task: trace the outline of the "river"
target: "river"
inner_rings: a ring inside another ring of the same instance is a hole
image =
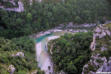
[[[37,57],[36,58],[38,62],[38,67],[41,67],[39,68],[45,72],[45,74],[54,74],[53,71],[53,64],[51,60],[49,53],[48,55],[48,50],[47,43],[51,40],[57,39],[58,38],[62,35],[64,35],[64,32],[62,31],[58,31],[60,32],[56,32],[48,34],[41,36],[38,38],[36,38],[36,55]]]

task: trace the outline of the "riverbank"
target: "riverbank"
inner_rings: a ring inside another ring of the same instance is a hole
[[[73,33],[78,32],[84,32],[93,31],[94,28],[96,28],[97,24],[93,23],[89,23],[88,25],[88,23],[80,24],[75,24],[72,22],[67,23],[65,26],[65,24],[61,24],[58,26],[54,28],[44,31],[39,32],[32,35],[30,35],[30,37],[35,38],[37,38],[46,34],[49,34],[55,32],[59,32],[60,31]],[[109,20],[104,23],[106,24],[111,23],[111,21]],[[87,30],[87,28],[88,28],[88,29]]]
[[[39,38],[44,36],[44,35],[48,36],[47,35],[48,34],[54,33],[52,35],[48,35],[50,36],[45,38],[38,42],[36,42],[36,47],[35,45],[36,49],[36,58],[38,62],[38,65],[41,69],[42,70],[46,73],[45,74],[53,73],[53,61],[52,63],[51,58],[48,52],[48,47],[47,46],[49,45],[47,45],[50,40],[53,40],[59,38],[60,36],[65,34],[66,33],[71,33],[84,32],[88,32],[88,31],[84,29],[85,30],[78,30],[68,29],[64,30],[58,29],[51,29],[49,30],[44,32],[40,32],[36,35],[32,36],[36,39],[40,39]],[[60,34],[59,36],[59,32],[61,32]]]
[[[93,23],[91,23],[87,24],[89,23],[81,24],[75,24],[72,22],[70,22],[66,24],[60,24],[60,25],[48,30],[39,32],[32,35],[30,35],[30,37],[35,38],[37,38],[43,35],[48,34],[55,32],[63,31],[64,32],[73,32],[71,33],[80,32],[88,32],[88,30],[92,30],[94,28],[97,26],[97,24]],[[89,29],[87,29],[87,28],[88,28]],[[93,28],[92,28],[92,27],[93,27]],[[91,29],[90,29],[90,28],[91,28]]]
[[[49,34],[56,32],[58,32],[62,31],[66,33],[70,33],[83,32],[88,32],[88,30],[84,29],[83,30],[77,29],[79,30],[69,29],[64,29],[66,30],[58,29],[51,29],[49,30],[40,32],[36,34],[31,35],[30,37],[35,38],[39,38],[39,37],[44,35]]]
[[[45,38],[41,41],[37,43],[36,41],[36,58],[38,62],[38,65],[41,69],[42,70],[46,73],[45,74],[53,73],[53,61],[52,63],[51,58],[49,54],[47,49],[49,48],[47,46],[49,45],[47,45],[50,40],[52,40],[56,39],[60,37],[60,35],[58,36],[50,36],[46,38]],[[79,32],[88,32],[88,30],[84,29],[80,30],[82,29],[74,30],[76,29],[58,29],[56,26],[56,28],[45,31],[40,32],[31,36],[32,37],[36,39],[40,38],[40,37],[45,35],[54,33],[59,32],[63,32],[63,34],[66,33],[74,33],[72,34]],[[50,50],[50,54],[52,51],[53,50]]]

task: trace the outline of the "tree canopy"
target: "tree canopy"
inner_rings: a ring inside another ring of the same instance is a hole
[[[63,70],[65,73],[70,74],[81,74],[83,67],[89,60],[91,55],[91,52],[89,47],[92,40],[92,33],[88,32],[90,33],[79,33],[72,35],[71,34],[67,34],[56,40],[50,42],[49,45],[49,51],[51,47],[52,51],[52,59],[54,63],[54,65],[55,71],[59,71]]]
[[[2,28],[2,30],[0,32],[0,36],[3,36],[7,38],[18,37],[25,35],[28,35],[36,32],[36,33],[41,31],[49,29],[59,25],[60,24],[64,23],[73,22],[74,24],[91,23],[97,23],[98,21],[103,22],[110,19],[111,15],[110,12],[111,14],[110,8],[111,8],[109,4],[106,0],[65,0],[64,2],[60,1],[55,2],[55,0],[49,1],[44,1],[40,3],[38,2],[33,2],[32,6],[31,4],[30,6],[27,1],[24,0],[25,11],[21,13],[13,12],[6,11],[1,9],[0,12],[0,28]]]

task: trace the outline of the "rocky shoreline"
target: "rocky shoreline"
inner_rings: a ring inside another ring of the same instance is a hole
[[[66,24],[61,24],[58,26],[52,29],[50,29],[46,31],[42,31],[34,34],[29,37],[37,38],[46,34],[51,34],[49,33],[57,32],[61,31],[74,33],[79,32],[89,32],[87,31],[89,30],[83,28],[86,28],[95,27],[96,29],[97,24],[92,23],[88,24],[87,23],[85,24],[79,24],[81,25],[74,24],[71,22],[67,23],[67,24],[64,29],[64,25]],[[111,21],[106,21],[105,24],[111,23]],[[72,29],[75,28],[80,28],[81,27],[84,29]]]
[[[87,32],[89,31],[84,29],[82,30],[81,30],[77,29],[79,30],[68,29],[64,30],[60,29],[51,29],[51,30],[40,32],[36,34],[31,35],[30,37],[35,38],[39,38],[39,37],[44,35],[49,34],[56,32],[58,32],[62,31],[66,33],[72,33],[83,32]]]
[[[56,26],[56,28],[45,31],[40,32],[31,36],[31,37],[35,38],[39,38],[41,36],[48,34],[55,33],[53,32],[58,32],[62,31],[66,33],[71,33],[84,32],[88,32],[88,30],[84,29],[80,30],[82,29],[74,30],[76,29],[58,29]],[[86,66],[87,67],[89,66],[86,64],[83,69],[83,70],[82,74],[84,74]],[[89,71],[92,73],[94,72]],[[93,61],[94,63],[96,62],[94,61]],[[101,59],[103,59],[102,57]],[[100,24],[100,26],[101,26],[101,25]],[[97,31],[97,28],[96,29]],[[101,29],[101,31],[102,31],[102,30]],[[108,32],[108,34],[109,34],[109,33]],[[94,37],[94,39],[95,39],[95,38]],[[36,42],[36,44],[37,44],[37,43]],[[92,48],[91,47],[91,49],[92,49]],[[93,59],[93,56],[92,57]],[[95,56],[94,57],[95,59]],[[97,64],[98,64],[98,63],[97,62]]]

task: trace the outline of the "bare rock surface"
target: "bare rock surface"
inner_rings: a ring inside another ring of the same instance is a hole
[[[107,56],[101,56],[101,53],[108,50],[109,45],[105,44],[105,42],[110,42],[110,40],[104,40],[105,37],[111,37],[111,32],[106,25],[107,24],[104,24],[100,25],[97,27],[96,28],[94,31],[93,38],[93,40],[90,46],[91,52],[92,50],[92,55],[90,59],[90,61],[88,61],[88,63],[84,65],[83,69],[82,74],[94,74],[102,72],[111,72],[111,57],[108,58]],[[99,45],[99,49],[98,47]],[[103,43],[100,43],[101,42]]]
[[[8,70],[10,74],[14,74],[15,69],[16,70],[14,66],[15,65],[9,65]]]

